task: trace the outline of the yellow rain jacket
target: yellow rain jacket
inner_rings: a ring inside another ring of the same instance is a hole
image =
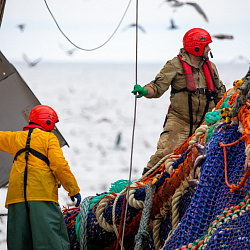
[[[44,161],[29,153],[27,169],[27,187],[26,191],[27,195],[27,201],[53,201],[58,203],[58,180],[67,192],[69,196],[73,196],[78,193],[80,190],[75,178],[70,169],[68,163],[64,157],[57,138],[52,132],[45,132],[35,127],[31,135],[30,147],[44,155],[49,159],[50,165],[48,166]],[[24,173],[26,164],[25,157],[25,152],[22,152],[13,163],[10,175],[7,195],[5,207],[8,208],[9,204],[24,202]],[[28,134],[28,130],[25,131],[9,132],[0,131],[0,151],[6,152],[12,154],[13,158],[20,149],[25,148]]]

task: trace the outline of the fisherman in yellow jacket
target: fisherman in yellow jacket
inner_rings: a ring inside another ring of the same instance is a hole
[[[6,132],[0,131],[0,151],[6,152],[12,154],[14,158],[9,180],[7,196],[5,205],[8,209],[7,240],[8,250],[50,249],[70,249],[70,246],[65,222],[60,208],[58,204],[58,183],[60,182],[63,187],[67,192],[73,202],[76,197],[77,201],[76,206],[79,206],[81,199],[80,190],[76,180],[70,169],[61,149],[57,138],[52,132],[58,119],[56,112],[50,107],[45,105],[38,105],[31,110],[29,117],[29,124],[22,131],[12,132]]]
[[[189,137],[191,136],[204,120],[206,112],[210,112],[224,95],[226,89],[219,77],[217,69],[214,63],[210,62],[208,53],[211,51],[209,45],[212,41],[210,34],[206,30],[199,28],[193,28],[186,32],[183,38],[183,46],[177,56],[167,62],[162,69],[156,76],[154,80],[147,84],[143,87],[137,84],[134,87],[133,93],[139,98],[143,96],[147,98],[159,98],[171,87],[170,105],[164,125],[164,129],[160,136],[155,154],[152,155],[147,165],[144,169],[143,174],[154,166],[165,156],[171,153]]]

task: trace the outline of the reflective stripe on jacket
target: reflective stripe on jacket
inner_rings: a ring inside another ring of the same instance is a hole
[[[58,180],[70,196],[77,194],[80,190],[74,176],[71,171],[60,147],[59,142],[55,135],[50,132],[45,132],[36,128],[31,135],[30,147],[47,156],[50,162],[49,167],[45,162],[29,153],[28,164],[27,191],[27,200],[53,201],[58,203]],[[25,157],[25,152],[20,154],[14,162],[12,167],[9,180],[8,191],[5,205],[7,209],[8,204],[16,203],[24,201],[24,172],[26,164]],[[18,151],[26,146],[28,131],[6,132],[0,130],[0,151],[6,152],[12,154],[14,156]]]

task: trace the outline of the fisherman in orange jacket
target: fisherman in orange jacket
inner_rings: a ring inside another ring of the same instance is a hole
[[[217,69],[214,63],[210,62],[208,54],[211,49],[209,45],[212,41],[210,34],[206,30],[199,28],[194,28],[186,32],[183,38],[183,48],[181,48],[179,54],[171,60],[168,61],[162,69],[156,76],[154,80],[142,87],[136,84],[132,93],[139,98],[143,96],[147,98],[159,98],[171,87],[170,105],[164,125],[164,129],[160,136],[155,154],[151,156],[150,160],[144,169],[143,174],[154,166],[165,156],[171,153],[189,137],[191,136],[204,120],[206,112],[210,112],[224,95],[226,89],[219,77]]]
[[[11,132],[0,131],[0,151],[6,152],[12,154],[14,158],[9,180],[7,196],[5,205],[8,210],[7,237],[8,250],[50,249],[70,249],[68,234],[62,213],[58,203],[58,183],[60,182],[70,197],[73,202],[76,197],[77,201],[76,206],[79,206],[81,199],[80,190],[76,180],[70,169],[61,149],[57,138],[52,132],[58,119],[56,112],[50,107],[45,105],[38,105],[31,110],[29,117],[29,125],[24,127],[23,131]]]

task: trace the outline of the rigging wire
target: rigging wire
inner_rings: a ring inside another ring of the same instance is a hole
[[[122,233],[121,246],[123,249],[123,245],[124,237],[126,220],[128,204],[128,200],[130,188],[132,171],[133,156],[134,140],[135,129],[136,117],[137,100],[137,96],[135,96],[134,112],[133,129],[132,133],[131,152],[130,163],[129,178],[129,182],[127,190],[127,198],[125,208],[125,212],[123,222]],[[87,51],[91,51],[96,50],[102,47],[109,42],[116,32],[120,26],[123,20],[132,1],[133,0],[130,0],[126,9],[118,25],[114,31],[108,39],[101,45],[97,47],[90,49],[82,48],[73,43],[65,34],[60,27],[54,16],[51,11],[46,1],[47,0],[44,0],[45,3],[47,8],[53,19],[59,30],[62,34],[72,45],[81,50]],[[136,0],[136,49],[135,76],[135,81],[137,85],[137,78],[138,64],[137,60],[138,56],[138,0]]]
[[[130,161],[129,178],[129,182],[127,190],[127,193],[125,197],[127,198],[125,208],[124,218],[122,224],[123,222],[123,226],[122,228],[123,230],[121,238],[121,246],[123,249],[123,245],[125,230],[128,205],[129,196],[131,180],[132,170],[133,157],[134,139],[135,130],[136,118],[137,99],[137,95],[135,95],[134,114],[133,127],[132,134],[131,153]],[[137,85],[137,81],[138,59],[138,0],[136,0],[136,42],[135,65],[135,82]]]
[[[102,44],[96,47],[92,48],[83,48],[77,45],[71,41],[67,35],[63,32],[58,23],[52,12],[49,7],[46,0],[44,0],[46,6],[57,27],[64,37],[75,47],[80,50],[87,51],[93,51],[98,49],[102,47],[108,43],[115,34],[120,26],[125,16],[132,1],[133,0],[129,0],[129,2],[123,15],[120,21],[115,29],[109,38]]]

